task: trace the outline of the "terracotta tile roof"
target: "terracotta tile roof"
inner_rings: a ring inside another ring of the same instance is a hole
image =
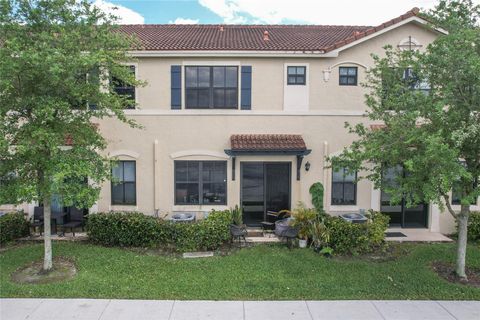
[[[245,51],[314,51],[327,52],[338,48],[395,24],[418,14],[418,8],[414,8],[403,15],[375,27],[367,26],[339,26],[317,25],[173,25],[157,25],[153,24],[139,25],[120,25],[120,31],[130,35],[136,35],[140,41],[140,50],[172,51],[177,50],[222,50]]]
[[[301,135],[291,134],[236,134],[231,136],[231,147],[232,151],[302,151],[307,150],[306,145]]]

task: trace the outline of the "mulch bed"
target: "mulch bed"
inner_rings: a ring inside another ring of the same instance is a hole
[[[480,289],[480,269],[476,268],[472,268],[466,267],[466,274],[469,281],[466,281],[459,277],[455,273],[455,264],[437,261],[431,264],[432,269],[441,277],[448,281],[452,283],[467,285],[475,287]]]
[[[11,279],[13,282],[23,284],[43,284],[57,282],[67,280],[73,278],[77,272],[75,265],[71,260],[61,257],[55,257],[53,260],[53,269],[47,273],[42,272],[43,260],[35,261],[25,266],[19,268],[12,274]]]

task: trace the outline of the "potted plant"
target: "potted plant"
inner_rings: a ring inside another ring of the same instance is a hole
[[[310,234],[310,226],[313,221],[317,219],[318,215],[317,210],[307,208],[302,204],[300,204],[297,209],[294,210],[292,215],[293,219],[292,222],[292,226],[298,229],[299,245],[300,248],[307,248],[308,241]]]

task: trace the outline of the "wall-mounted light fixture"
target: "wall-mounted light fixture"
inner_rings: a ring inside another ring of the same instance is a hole
[[[310,170],[310,166],[311,166],[310,162],[307,161],[305,164],[305,170],[308,171]]]

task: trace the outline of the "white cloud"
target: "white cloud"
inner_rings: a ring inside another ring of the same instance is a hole
[[[171,24],[197,24],[199,23],[199,19],[195,19],[183,18],[179,17],[172,21],[171,19],[168,23]]]
[[[119,24],[144,24],[145,20],[143,16],[137,12],[126,7],[102,0],[95,0],[92,4],[100,9],[105,12],[116,16],[119,18],[118,21]]]
[[[431,8],[438,2],[434,0],[330,0],[199,0],[199,3],[221,17],[225,23],[263,23],[276,24],[290,22],[313,24],[324,24],[369,25],[377,25],[406,12],[414,7]]]
[[[240,14],[245,13],[249,13],[239,6],[243,1],[218,0],[199,0],[200,5],[204,6],[212,11],[223,19],[225,23],[235,23],[239,24],[247,22],[247,19]],[[256,2],[261,3],[265,0],[260,0]]]

